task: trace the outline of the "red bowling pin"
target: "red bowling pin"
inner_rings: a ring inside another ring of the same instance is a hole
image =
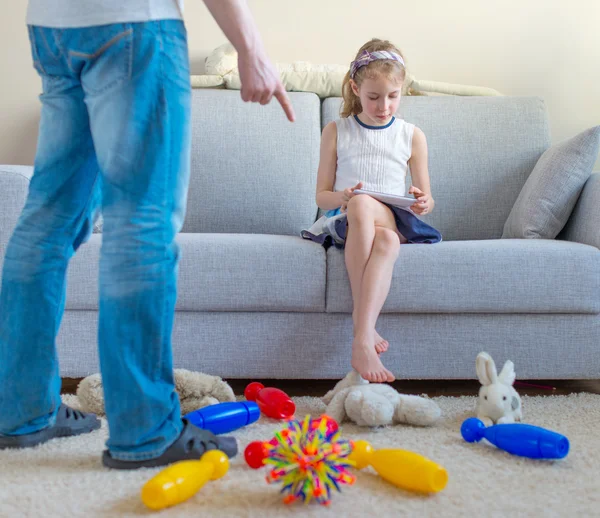
[[[294,403],[286,393],[276,388],[265,388],[260,382],[252,382],[246,388],[244,394],[247,400],[256,402],[262,414],[274,419],[287,420],[293,418],[296,409]]]

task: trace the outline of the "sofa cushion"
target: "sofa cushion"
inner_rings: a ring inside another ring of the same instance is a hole
[[[391,345],[383,360],[386,366],[400,379],[471,379],[475,376],[474,359],[483,348],[491,353],[500,368],[507,358],[514,362],[519,379],[598,379],[600,370],[600,317],[596,315],[550,314],[397,314],[383,314],[378,321],[378,328]],[[237,312],[177,312],[173,329],[173,359],[175,367],[210,373],[228,379],[325,379],[338,380],[348,374],[352,339],[352,323],[350,314],[273,312],[265,313]],[[98,372],[97,333],[97,311],[66,311],[57,341],[62,377],[80,378]],[[590,435],[592,425],[597,426],[597,419],[590,414],[587,425]],[[297,512],[295,516],[316,516],[320,514]],[[577,403],[573,410],[589,411]],[[568,464],[551,469],[570,469]],[[384,512],[380,516],[403,516]],[[293,513],[281,512],[279,516],[288,517]],[[434,513],[414,514],[414,516],[430,516]],[[401,434],[403,427],[396,427],[395,432]],[[529,406],[528,417],[534,414]]]
[[[427,138],[429,155],[429,170],[432,192],[436,204],[433,212],[423,217],[424,221],[440,231],[445,241],[458,240],[494,239],[501,238],[504,224],[526,180],[539,158],[551,143],[547,111],[543,100],[533,97],[471,97],[450,96],[446,97],[403,97],[397,115],[422,129]],[[339,117],[341,99],[331,98],[323,102],[322,125]],[[410,176],[407,174],[407,190],[410,185]]]
[[[600,250],[589,245],[553,240],[493,240],[444,242],[433,245],[403,244],[395,266],[390,293],[383,308],[384,313],[600,313]],[[327,265],[327,312],[352,312],[352,297],[342,252],[332,247],[328,250]]]
[[[179,274],[177,310],[190,311],[279,311],[322,312],[325,307],[325,250],[319,245],[295,236],[284,236],[237,234],[182,234],[177,237],[181,252]],[[102,235],[96,234],[78,250],[69,267],[66,308],[80,310],[94,310],[98,308],[98,264]]]
[[[279,234],[298,236],[301,230],[310,226],[315,220],[317,209],[315,198],[320,142],[320,100],[315,94],[290,92],[289,96],[296,114],[296,122],[290,123],[276,100],[265,106],[242,102],[239,91],[213,90],[194,90],[192,94],[192,118],[191,171],[186,218],[182,232]]]
[[[504,226],[502,238],[531,238],[554,239],[566,224],[585,184],[590,176],[600,148],[600,126],[596,126],[551,147],[541,156],[519,195]]]

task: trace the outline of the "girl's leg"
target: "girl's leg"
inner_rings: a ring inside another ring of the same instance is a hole
[[[400,241],[397,233],[390,229],[377,226],[376,234],[371,255],[368,262],[363,275],[356,326],[358,335],[365,335],[373,332],[377,319],[389,292],[395,262],[398,256],[400,248]]]
[[[368,196],[355,196],[348,205],[348,231],[345,254],[347,267],[355,298],[354,322],[356,331],[353,346],[353,356],[352,365],[361,375],[370,381],[393,381],[393,376],[381,363],[374,351],[373,345],[376,340],[375,324],[390,287],[393,266],[399,251],[399,239],[393,214],[389,208]],[[387,260],[387,267],[383,266],[384,276],[373,274],[365,275],[370,268],[370,262],[374,260],[373,269],[380,269]],[[361,252],[366,259],[366,266],[361,272],[357,271],[360,264]],[[374,298],[373,287],[377,292]]]
[[[394,381],[394,377],[391,372],[384,367],[371,345],[374,340],[375,324],[389,292],[395,262],[399,254],[400,242],[398,235],[394,230],[377,226],[372,252],[364,272],[358,306],[355,338],[353,343],[352,364],[365,379],[374,382]]]
[[[368,197],[356,197],[361,200],[361,204],[364,205],[366,210],[354,210],[350,209],[348,213],[348,228],[345,246],[345,261],[350,282],[353,300],[353,316],[354,328],[353,337],[356,333],[356,327],[358,304],[360,297],[360,289],[364,272],[372,249],[375,236],[375,221],[373,213],[365,206],[372,205],[368,202],[362,203]],[[375,330],[374,347],[377,353],[385,352],[389,348],[389,343],[385,340]]]

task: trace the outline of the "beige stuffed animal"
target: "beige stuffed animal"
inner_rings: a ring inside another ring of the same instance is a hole
[[[211,405],[223,402],[235,402],[235,395],[230,386],[219,377],[191,371],[184,369],[174,369],[175,387],[180,399],[181,411],[184,415],[198,409]],[[105,412],[101,375],[94,374],[83,379],[78,386],[77,393],[82,410],[88,412],[92,412],[102,416]]]
[[[322,98],[341,96],[341,88],[344,77],[350,65],[326,64],[314,64],[302,61],[298,61],[290,64],[274,63],[280,75],[281,80],[287,91],[313,92]],[[237,53],[235,49],[229,42],[216,48],[205,60],[205,74],[191,76],[191,83],[194,88],[223,88],[239,90],[241,86],[237,63]],[[482,96],[501,96],[500,92],[490,88],[441,82],[417,80],[413,75],[407,72],[402,89],[402,95],[418,95],[422,96],[441,95]]]
[[[384,384],[371,384],[353,370],[330,391],[322,399],[327,405],[325,413],[341,424],[346,417],[360,426],[382,426],[401,423],[419,426],[432,426],[439,418],[442,412],[436,403],[426,398],[398,393],[392,386]]]

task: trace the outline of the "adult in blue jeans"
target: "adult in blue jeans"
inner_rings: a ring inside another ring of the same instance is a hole
[[[79,246],[89,238],[97,209],[101,207],[104,221],[99,284],[99,353],[109,433],[103,464],[124,469],[162,465],[188,458],[198,458],[206,449],[219,448],[231,455],[236,451],[235,439],[214,436],[182,420],[178,396],[174,387],[171,339],[176,293],[176,280],[179,251],[174,239],[184,220],[190,162],[190,77],[186,33],[178,0],[29,0],[27,20],[34,64],[43,81],[42,109],[36,157],[27,201],[5,254],[0,299],[0,448],[30,447],[56,437],[74,435],[97,429],[101,424],[95,415],[79,412],[60,403],[61,382],[55,343],[64,308],[67,264]],[[267,104],[275,95],[291,122],[294,118],[293,108],[265,51],[245,0],[203,0],[214,18],[238,51],[243,100]]]

